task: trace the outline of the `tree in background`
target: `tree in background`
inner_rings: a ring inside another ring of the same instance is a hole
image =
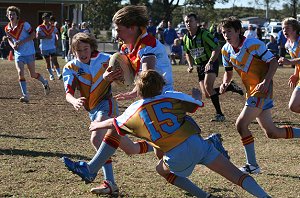
[[[85,10],[85,17],[87,21],[90,21],[95,32],[100,32],[100,30],[104,30],[110,29],[111,25],[111,21],[114,14],[114,13],[122,7],[121,2],[123,0],[90,0]]]

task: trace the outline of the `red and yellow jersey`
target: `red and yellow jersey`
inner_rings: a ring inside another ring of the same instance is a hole
[[[202,102],[180,92],[168,91],[165,94],[156,96],[156,97],[144,99],[137,101],[128,107],[123,114],[114,120],[114,124],[117,130],[120,135],[131,134],[146,140],[156,148],[166,152],[180,144],[193,134],[200,133],[201,130],[192,118],[186,115],[187,112],[193,113],[200,107],[205,106]]]
[[[166,86],[172,86],[173,82],[172,70],[172,66],[169,58],[164,46],[154,37],[146,32],[146,28],[142,28],[142,33],[137,39],[135,44],[134,45],[130,45],[122,44],[120,48],[121,53],[126,54],[129,59],[130,59],[132,67],[136,74],[141,71],[141,63],[143,58],[147,56],[154,56],[156,57],[156,61],[155,70],[163,76],[166,82]]]
[[[92,55],[89,65],[81,62],[77,59],[71,61],[64,66],[63,73],[63,78],[64,82],[65,92],[74,95],[76,88],[80,91],[81,96],[86,98],[86,101],[84,105],[85,109],[89,111],[96,107],[101,100],[112,98],[111,87],[111,83],[103,79],[103,74],[108,66],[110,56],[109,54],[101,53],[97,52]]]
[[[255,38],[243,38],[243,40],[238,48],[239,49],[235,49],[227,42],[223,47],[221,52],[222,54],[222,59],[224,67],[234,67],[234,68],[240,76],[247,91],[246,96],[247,98],[251,96],[266,98],[272,98],[273,92],[273,83],[271,82],[267,93],[258,92],[255,88],[257,85],[263,81],[268,71],[269,67],[269,62],[274,58],[275,58],[273,54],[268,50],[263,42]]]
[[[300,58],[300,36],[298,36],[297,40],[293,43],[289,40],[288,39],[285,45],[285,47],[289,53],[291,57],[291,58],[295,59],[293,58]],[[296,65],[298,72],[299,70],[299,77],[300,75],[300,64],[298,64]]]
[[[29,23],[21,20],[19,20],[17,24],[17,26],[13,27],[11,23],[9,22],[5,28],[6,35],[8,36],[8,37],[14,44],[19,41],[27,39],[34,31]],[[14,50],[14,54],[18,56],[26,56],[35,54],[35,49],[33,40],[29,40],[31,41],[26,42],[22,45],[21,45],[16,49]]]

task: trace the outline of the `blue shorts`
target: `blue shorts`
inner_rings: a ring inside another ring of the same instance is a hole
[[[102,116],[108,116],[110,117],[117,116],[119,115],[117,102],[113,99],[108,99],[110,100],[103,100],[94,108],[90,111],[89,112],[89,116],[91,121],[94,121],[98,119]]]
[[[245,103],[246,106],[259,108],[263,110],[269,109],[273,107],[274,106],[273,101],[273,99],[267,98],[263,98],[257,97],[251,96],[253,97],[249,97],[246,101],[246,105]]]
[[[46,58],[50,56],[57,56],[56,51],[56,49],[52,49],[48,50],[41,50],[41,54],[44,55],[42,56]]]
[[[35,56],[33,53],[32,55],[22,56],[15,55],[15,62],[23,62],[24,64],[28,64],[34,62],[35,60]]]
[[[221,153],[211,144],[206,141],[198,134],[194,134],[185,141],[179,145],[164,154],[163,159],[164,163],[169,167],[171,173],[173,173],[178,176],[185,177],[190,176],[194,169],[197,164],[207,165],[213,162]]]

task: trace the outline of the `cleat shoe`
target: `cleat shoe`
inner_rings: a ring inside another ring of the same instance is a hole
[[[242,97],[244,94],[244,93],[241,87],[239,87],[237,83],[236,84],[233,80],[230,82],[230,86],[231,84],[233,88],[232,92],[234,92],[240,94]]]
[[[44,91],[45,95],[49,95],[50,91],[50,88],[48,83],[46,80],[46,83],[42,86],[44,87]]]
[[[239,168],[243,173],[248,174],[259,174],[261,171],[259,166],[258,165],[254,166],[250,164],[246,164],[246,165],[240,168]]]
[[[97,174],[94,174],[90,173],[87,163],[82,161],[74,162],[68,158],[67,157],[63,157],[62,159],[65,165],[68,169],[70,171],[75,174],[76,174],[81,177],[84,182],[85,180],[85,183],[89,183],[93,182]]]
[[[103,194],[110,195],[115,195],[119,194],[119,191],[118,186],[110,181],[106,180],[104,180],[102,184],[100,186],[93,188],[92,188],[90,192],[94,194],[101,195],[105,195]]]
[[[25,95],[26,96],[22,96],[19,100],[19,102],[26,103],[30,102],[29,101],[29,97]]]
[[[223,122],[225,120],[225,116],[220,114],[216,114],[215,118],[210,120],[212,121],[210,122]]]
[[[56,79],[55,78],[54,75],[50,75],[49,79],[52,81]]]
[[[226,151],[222,144],[222,140],[223,141],[221,137],[221,134],[217,133],[213,133],[215,134],[212,134],[204,140],[210,141],[214,146],[221,154],[228,159],[230,159],[230,156],[228,155],[228,151]]]
[[[59,81],[60,80],[63,78],[62,74],[59,74],[58,77]]]

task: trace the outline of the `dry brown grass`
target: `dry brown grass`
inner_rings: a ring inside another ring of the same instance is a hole
[[[29,91],[31,100],[29,104],[22,104],[18,102],[20,91],[13,62],[0,61],[0,154],[0,197],[94,197],[89,191],[91,187],[98,185],[102,178],[102,173],[100,172],[94,183],[86,185],[76,176],[67,171],[60,159],[63,155],[76,159],[89,160],[95,152],[89,142],[90,135],[88,131],[89,121],[87,113],[83,110],[75,111],[73,107],[65,101],[63,83],[57,80],[50,82],[51,95],[44,97],[41,85],[27,77]],[[255,139],[257,158],[262,170],[262,174],[253,176],[266,191],[275,198],[293,198],[300,197],[299,187],[300,183],[300,151],[299,140],[273,140],[267,139],[258,125],[255,121],[251,126]],[[120,188],[120,197],[190,197],[184,192],[169,184],[155,172],[156,159],[152,153],[141,155],[127,156],[119,149],[113,158],[115,175],[117,183]],[[208,121],[215,115],[210,100],[204,98],[205,106],[194,114],[196,120],[202,128],[204,137],[213,132],[220,132],[223,137],[225,146],[229,151],[233,163],[240,167],[245,161],[240,139],[234,125],[236,119],[244,104],[244,98],[236,94],[228,93],[220,97],[222,107],[227,119],[224,123],[212,123]],[[288,110],[288,102],[292,90],[287,87],[287,80],[293,70],[289,68],[280,68],[277,72],[275,78],[275,106],[273,110],[274,121],[279,124],[291,124],[299,127],[300,116]],[[210,192],[219,197],[252,197],[238,186],[232,184],[203,166],[197,166],[190,179],[205,190]],[[184,66],[174,66],[175,90],[190,93],[191,87],[197,87],[196,73],[187,74]],[[47,77],[43,61],[37,61],[37,70]],[[121,102],[121,112],[130,102]],[[234,76],[237,83],[242,84],[237,75]],[[220,84],[221,78],[217,79],[216,85]],[[220,68],[220,77],[224,69]]]

